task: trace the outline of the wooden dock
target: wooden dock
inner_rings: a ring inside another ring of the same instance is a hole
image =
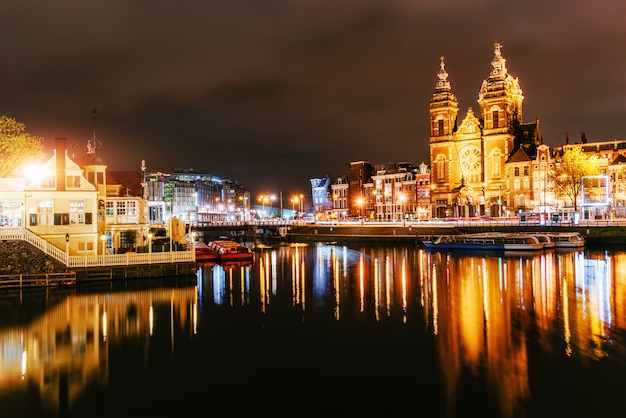
[[[0,275],[0,289],[15,289],[39,287],[50,287],[73,286],[76,284],[76,273],[72,271],[66,271],[68,272],[57,273],[23,274]]]

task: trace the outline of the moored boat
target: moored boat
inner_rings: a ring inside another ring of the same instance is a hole
[[[232,240],[214,240],[209,243],[209,247],[217,253],[220,261],[252,260],[254,256],[254,254],[251,249],[242,244]]]
[[[217,252],[213,249],[209,247],[206,243],[199,241],[195,241],[194,244],[195,249],[196,261],[200,263],[209,262],[214,262],[218,260],[219,256]]]
[[[576,232],[559,232],[557,233],[548,233],[555,244],[555,248],[580,248],[585,246],[585,239],[580,233]]]
[[[536,233],[532,235],[536,236],[539,240],[539,241],[543,243],[544,247],[544,249],[551,249],[555,248],[556,244],[553,240],[551,236],[549,234],[541,233]]]
[[[498,251],[515,250],[519,251],[534,250],[540,250],[544,248],[544,244],[536,236],[524,234],[477,233],[479,234],[445,235],[440,235],[428,240],[421,241],[427,249],[446,250],[469,250]]]

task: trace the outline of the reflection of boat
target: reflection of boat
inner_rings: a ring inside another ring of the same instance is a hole
[[[493,251],[516,250],[540,250],[544,248],[544,244],[534,235],[516,234],[482,233],[475,234],[449,235],[443,235],[437,236],[432,239],[421,241],[427,249],[446,250],[483,250]]]
[[[199,241],[195,241],[194,243],[196,259],[197,262],[216,262],[219,257],[218,253],[203,242]]]
[[[209,248],[213,249],[218,255],[220,262],[240,260],[253,260],[254,253],[249,248],[244,245],[232,240],[215,240],[208,243]]]
[[[231,269],[236,268],[245,267],[253,265],[253,261],[251,260],[239,260],[235,261],[230,261],[218,262],[220,263],[217,263],[225,269]]]
[[[558,233],[547,233],[555,243],[556,248],[579,248],[585,246],[585,239],[580,233],[576,232],[562,232]]]

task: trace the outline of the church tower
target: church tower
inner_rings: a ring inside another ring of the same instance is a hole
[[[491,62],[492,68],[488,78],[483,81],[479,94],[478,100],[480,117],[483,123],[484,181],[488,196],[492,196],[492,200],[501,200],[502,190],[505,185],[505,173],[504,166],[507,159],[514,149],[514,141],[517,130],[522,121],[522,103],[524,98],[517,78],[513,78],[508,72],[506,66],[506,60],[501,53],[502,46],[496,42],[494,46],[494,57]]]
[[[454,136],[458,112],[458,100],[452,91],[445,65],[443,55],[440,59],[440,68],[437,74],[438,79],[435,87],[435,91],[430,100],[430,149],[431,171],[431,201],[435,217],[445,217],[445,212],[450,196],[449,191],[453,180]]]
[[[457,124],[458,102],[452,91],[442,56],[435,92],[430,100],[430,132],[431,192],[432,216],[438,218],[453,217],[500,216],[507,205],[510,185],[507,181],[506,163],[517,148],[524,146],[525,151],[534,151],[536,143],[529,144],[530,139],[520,136],[525,126],[522,122],[522,108],[523,96],[518,79],[511,76],[507,71],[505,58],[501,54],[501,44],[495,42],[490,74],[483,82],[478,97],[478,113],[470,107],[461,123]],[[529,133],[538,133],[538,122],[528,129]]]

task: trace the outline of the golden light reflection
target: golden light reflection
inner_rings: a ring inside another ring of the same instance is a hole
[[[391,285],[393,277],[392,276],[392,267],[390,259],[388,255],[385,259],[385,279],[384,283],[385,299],[385,306],[386,316],[389,317],[391,316]]]
[[[54,414],[61,404],[70,406],[77,400],[81,399],[86,389],[93,384],[106,387],[109,376],[110,346],[121,347],[138,344],[149,344],[149,335],[153,331],[155,318],[166,318],[158,329],[166,332],[174,330],[173,325],[166,322],[175,320],[180,333],[191,334],[190,316],[188,309],[198,301],[195,287],[173,290],[155,289],[143,291],[130,291],[81,295],[69,295],[58,303],[52,304],[47,310],[27,324],[0,330],[0,388],[0,392],[21,388],[25,390],[35,390],[41,394],[42,407]],[[176,315],[154,315],[154,309],[172,310]],[[150,350],[139,351],[144,353],[146,360]],[[59,379],[62,375],[71,376],[71,379]]]
[[[333,280],[334,304],[333,308],[334,314],[335,319],[339,320],[340,312],[340,265],[336,251],[332,251],[331,261],[333,268],[333,272],[332,276]]]
[[[406,258],[402,257],[401,274],[402,298],[403,323],[407,323],[407,312],[408,300],[407,281],[406,262]]]
[[[21,368],[21,377],[23,381],[27,371],[27,353],[25,349],[22,353]]]
[[[572,349],[570,344],[571,338],[570,322],[569,311],[568,294],[567,289],[567,279],[563,279],[562,284],[562,297],[563,311],[564,333],[564,338],[566,355],[571,356],[572,352]]]
[[[149,311],[149,335],[151,336],[153,335],[154,327],[154,319],[153,306],[150,306]]]
[[[108,328],[107,319],[107,312],[105,311],[103,311],[102,316],[102,339],[105,343],[107,339]]]
[[[364,267],[365,261],[364,259],[365,255],[361,254],[359,261],[359,312],[364,312],[365,308],[365,265]]]
[[[374,259],[373,278],[373,284],[374,310],[376,321],[380,320],[379,307],[380,307],[379,294],[379,285],[380,277],[379,264],[378,259]]]

